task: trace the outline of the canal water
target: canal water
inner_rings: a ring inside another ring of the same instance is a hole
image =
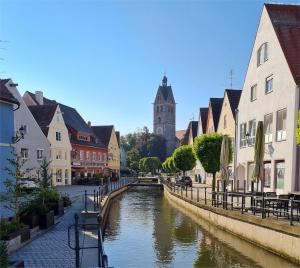
[[[228,233],[209,225],[205,220],[199,225],[191,218],[185,215],[182,209],[174,207],[164,196],[162,189],[151,187],[133,187],[116,198],[112,202],[104,234],[104,243],[105,251],[108,257],[110,267],[119,268],[136,268],[169,267],[181,268],[196,267],[231,267],[235,268],[242,267],[297,267],[292,264],[279,257],[253,245]]]

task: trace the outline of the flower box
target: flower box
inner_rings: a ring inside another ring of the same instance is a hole
[[[21,222],[25,224],[26,225],[28,225],[31,229],[34,228],[39,225],[39,216],[37,214],[33,214],[29,213],[30,214],[27,214],[23,216],[21,216]]]
[[[54,225],[54,211],[52,210],[46,213],[42,214],[39,215],[39,223],[40,229],[47,229]]]

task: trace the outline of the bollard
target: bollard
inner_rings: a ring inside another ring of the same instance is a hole
[[[191,200],[193,200],[193,188],[191,186]]]
[[[205,206],[207,203],[207,188],[205,186]]]
[[[187,196],[187,185],[186,187],[186,198]]]
[[[74,226],[75,230],[75,260],[76,268],[79,268],[80,266],[80,251],[79,238],[78,221],[79,218],[77,213],[74,214],[75,224],[75,228]]]
[[[87,190],[85,190],[85,212],[87,212]]]
[[[102,267],[101,260],[102,255],[101,252],[101,238],[102,240],[101,235],[100,229],[101,227],[101,217],[98,213],[97,220],[98,225],[97,227],[98,243],[98,267]]]
[[[294,197],[292,197],[291,200],[291,211],[290,215],[291,213],[290,218],[290,224],[292,227],[293,223],[293,211],[294,201]]]
[[[99,193],[97,190],[96,195],[96,206],[99,206]]]
[[[233,184],[231,184],[231,210],[233,210]]]
[[[94,188],[93,193],[93,198],[94,196],[93,200],[94,206],[94,212],[96,208],[96,192]]]
[[[197,202],[199,202],[199,188],[197,188]]]

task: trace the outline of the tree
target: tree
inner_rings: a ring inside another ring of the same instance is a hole
[[[50,162],[48,162],[46,158],[44,158],[40,166],[40,169],[41,179],[39,182],[39,194],[42,201],[42,205],[45,206],[45,200],[48,193],[51,188],[51,175],[49,171],[49,168]]]
[[[169,173],[173,173],[175,174],[178,170],[175,165],[174,160],[175,159],[171,156],[169,157],[163,162],[162,166],[165,171]]]
[[[5,192],[6,193],[0,194],[0,201],[3,202],[3,207],[9,210],[13,213],[13,222],[19,223],[19,214],[21,207],[25,204],[26,198],[30,198],[30,195],[25,192],[22,187],[21,181],[24,175],[23,167],[27,160],[22,159],[18,154],[12,153],[13,157],[11,159],[7,159],[8,163],[7,167],[4,169],[7,173],[9,177],[4,180]]]
[[[297,144],[300,145],[300,109],[298,112],[298,127],[296,131]]]
[[[146,171],[145,168],[144,164],[146,159],[147,158],[141,158],[139,161],[139,170],[142,171]]]
[[[147,172],[155,173],[155,170],[159,168],[161,166],[161,162],[159,158],[157,157],[146,157],[148,158],[144,158],[143,165],[144,170]]]
[[[166,143],[165,139],[162,135],[154,134],[155,133],[151,134],[149,139],[148,141],[147,148],[148,156],[157,157],[161,160],[159,161],[164,161],[166,158]]]
[[[196,159],[194,155],[192,146],[186,145],[182,145],[184,146],[181,146],[174,151],[173,156],[175,165],[179,170],[183,171],[184,176],[185,174],[185,172],[194,168],[196,164]]]
[[[139,161],[141,158],[141,156],[138,150],[134,148],[130,150],[126,155],[126,160],[129,168],[130,168],[137,171],[138,169],[139,171]]]
[[[196,138],[194,142],[194,152],[197,158],[201,163],[201,164],[206,172],[209,173],[213,174],[212,189],[212,191],[215,191],[216,179],[216,174],[220,169],[220,157],[223,135],[214,133],[212,134],[204,134]]]

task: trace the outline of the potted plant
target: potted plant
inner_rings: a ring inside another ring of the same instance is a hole
[[[36,210],[36,204],[31,202],[32,203],[30,203],[26,205],[22,208],[21,209],[19,215],[20,213],[20,220],[23,224],[28,225],[31,229],[37,227],[39,224],[39,217]]]
[[[67,195],[63,195],[62,198],[64,205],[64,207],[67,207],[71,205],[72,203],[72,202],[69,196],[66,194]]]
[[[41,229],[46,229],[54,225],[54,211],[49,209],[47,205],[47,198],[51,200],[53,197],[51,186],[51,175],[49,172],[49,168],[50,162],[47,162],[46,158],[44,158],[41,164],[40,169],[41,179],[39,183],[38,191],[37,208],[37,212],[39,216],[39,224]]]
[[[21,180],[24,175],[22,168],[25,163],[25,160],[21,159],[21,157],[13,153],[13,158],[7,159],[8,163],[7,167],[5,169],[9,177],[4,182],[4,193],[0,194],[0,199],[3,203],[3,207],[8,210],[12,212],[12,220],[10,221],[1,220],[1,238],[7,240],[11,240],[15,238],[20,235],[21,237],[20,242],[24,242],[30,238],[30,232],[29,228],[20,222],[20,212],[21,208],[29,197],[30,199],[32,195],[25,192],[21,185]],[[8,246],[11,244],[9,242]]]

